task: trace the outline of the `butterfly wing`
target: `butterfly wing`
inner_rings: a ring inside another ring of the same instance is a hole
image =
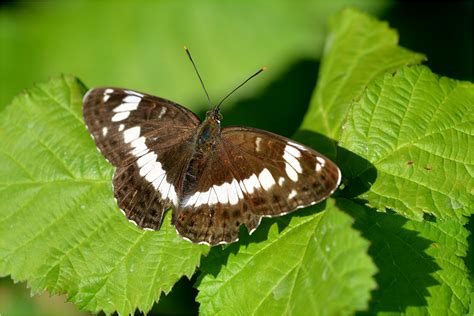
[[[327,158],[311,148],[281,136],[262,130],[240,127],[225,128],[222,137],[228,154],[232,159],[233,165],[241,165],[245,168],[236,168],[234,172],[243,182],[247,191],[252,191],[253,195],[259,197],[259,203],[254,203],[253,212],[260,215],[269,216],[276,216],[285,214],[299,208],[315,204],[325,199],[333,193],[339,185],[341,180],[341,174],[339,168]]]
[[[255,129],[239,127],[224,128],[216,148],[201,160],[201,166],[194,169],[195,187],[185,194],[173,217],[178,233],[192,241],[213,244],[232,242],[238,240],[239,226],[243,223],[250,232],[254,231],[264,216],[280,216],[300,208],[320,202],[334,192],[340,183],[341,175],[337,166],[325,157],[310,148],[278,135]]]
[[[192,149],[187,142],[192,136],[194,130],[200,121],[194,113],[177,104],[167,100],[134,91],[115,88],[96,88],[90,90],[84,97],[83,113],[86,124],[96,143],[97,147],[111,164],[117,167],[113,180],[114,192],[119,206],[128,218],[143,228],[159,229],[164,211],[169,207],[177,204],[178,197],[177,188],[182,171],[185,167],[187,158],[191,155]]]

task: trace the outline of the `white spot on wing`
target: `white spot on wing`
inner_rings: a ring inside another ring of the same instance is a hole
[[[285,180],[283,177],[280,177],[278,181],[279,186],[282,186]]]
[[[299,156],[297,156],[297,157],[301,156],[300,152],[296,150],[296,149],[292,147],[287,145],[285,149],[283,157],[288,164],[290,164],[296,172],[301,173],[302,173],[302,168],[300,163],[296,157],[291,153],[296,151]]]
[[[152,182],[152,186],[155,188],[159,188],[165,177],[165,174],[163,174],[163,175],[157,178]]]
[[[204,192],[196,192],[183,201],[183,207],[192,206],[197,207],[204,204],[208,204],[210,205],[219,203],[226,204],[237,205],[240,199],[244,199],[244,192],[247,194],[252,194],[257,189],[261,188],[268,190],[276,183],[270,171],[266,168],[260,172],[258,178],[254,173],[250,177],[239,182],[234,178],[231,183],[225,182],[220,185],[214,185]],[[148,154],[142,157],[143,161],[148,161]],[[281,177],[279,181],[282,185],[284,178]],[[147,164],[142,168],[147,168],[145,171],[148,171],[148,164]],[[297,176],[295,171],[291,169],[292,172]]]
[[[233,182],[232,183],[227,185],[228,194],[229,202],[231,205],[235,205],[238,204],[239,199],[238,194],[236,190],[236,188]]]
[[[103,93],[103,102],[108,102],[106,101],[110,98],[110,94],[113,93],[114,90],[109,88],[107,89],[105,89]],[[92,90],[89,90],[86,94],[83,99],[84,100],[86,99],[89,93],[90,92],[95,89],[90,89]]]
[[[321,167],[324,167],[325,165],[325,160],[321,157],[316,157],[317,161],[321,164]]]
[[[108,128],[107,127],[103,127],[102,130],[102,135],[105,137],[106,136],[108,132]]]
[[[197,199],[196,206],[198,206],[202,205],[207,204],[210,198],[211,190],[209,190],[203,193],[199,194]]]
[[[293,156],[297,158],[301,157],[301,152],[297,149],[296,148],[289,145],[288,144],[285,148],[285,152],[286,152]]]
[[[297,191],[295,190],[293,190],[289,193],[288,198],[288,199],[292,199],[293,198],[297,195]]]
[[[149,161],[141,167],[139,173],[141,177],[145,176],[153,169],[154,165],[154,161]]]
[[[204,204],[208,204],[210,205],[220,203],[222,204],[229,203],[232,205],[238,205],[239,199],[243,199],[243,193],[240,187],[238,182],[234,179],[230,184],[226,182],[220,185],[215,185],[208,190],[204,192],[196,192],[184,201],[183,205],[184,207],[191,206],[198,207]]]
[[[159,191],[163,199],[169,198],[176,206],[177,204],[177,195],[173,185],[166,180],[166,173],[161,164],[157,159],[157,155],[149,150],[146,145],[144,136],[138,138],[140,127],[132,128],[125,130],[124,137],[128,142],[135,137],[137,138],[131,141],[131,145],[133,149],[131,153],[137,157],[141,157],[137,160],[137,164],[140,169],[139,174],[152,184],[153,187]]]
[[[212,187],[209,189],[210,193],[210,197],[208,203],[211,204],[217,204],[218,202],[218,198],[216,193],[212,188]]]
[[[259,179],[262,186],[264,190],[269,190],[275,183],[274,179],[272,175],[269,171],[269,170],[265,168],[262,171],[259,175],[258,179]]]
[[[243,180],[244,185],[248,194],[252,194],[253,193],[255,188],[260,188],[260,184],[256,175],[254,174],[248,178]]]
[[[322,168],[320,163],[316,163],[316,172],[320,172]]]
[[[140,157],[149,151],[145,143],[145,137],[143,136],[140,137],[132,141],[131,144],[132,148],[134,148],[131,153],[133,155],[136,157]]]
[[[146,165],[152,164],[152,166],[151,171],[146,174],[145,178],[147,181],[152,183],[157,179],[164,174],[165,174],[165,172],[162,168],[162,166],[160,162],[156,161],[149,163]],[[164,195],[166,194],[161,194]]]
[[[120,113],[116,113],[112,118],[112,121],[115,122],[121,121],[127,119],[130,114],[130,112],[118,112]]]
[[[239,184],[235,178],[232,182],[232,185],[235,187],[239,198],[242,199],[244,198],[242,190]]]
[[[302,145],[296,143],[291,141],[290,141],[287,143],[301,150],[305,151],[308,149]]]
[[[141,100],[141,97],[134,95],[128,95],[121,101],[124,103],[138,104]]]
[[[148,152],[148,153],[144,155],[137,160],[137,164],[139,168],[143,167],[146,164],[151,161],[155,161],[157,157],[157,155],[152,152]]]
[[[168,193],[168,197],[176,206],[178,203],[178,197],[174,187],[171,183],[170,185],[170,189]]]
[[[285,163],[286,167],[285,166],[285,170],[288,176],[292,181],[296,182],[298,179],[298,175],[296,171],[292,168],[292,166],[287,163]]]
[[[199,196],[199,192],[194,193],[192,196],[191,196],[188,198],[187,199],[183,205],[185,206],[183,207],[195,205],[197,202]]]
[[[161,119],[166,112],[167,110],[167,108],[163,106],[160,111],[159,116],[158,114],[158,119]]]
[[[256,151],[258,152],[262,151],[261,150],[260,144],[262,139],[259,137],[257,137],[255,141],[256,145]]]
[[[125,124],[120,124],[118,130],[119,131],[123,131],[125,126],[123,125]]]
[[[138,105],[138,103],[123,103],[113,109],[113,112],[122,112],[133,111],[137,109]]]
[[[124,131],[124,141],[125,143],[129,143],[136,139],[140,136],[140,127],[138,126],[130,128]]]
[[[145,95],[138,92],[130,90],[124,90],[125,93],[137,96],[142,97]]]
[[[213,187],[217,195],[217,197],[220,203],[225,204],[229,203],[228,202],[228,194],[227,185],[228,185],[226,182],[221,185],[214,185]]]

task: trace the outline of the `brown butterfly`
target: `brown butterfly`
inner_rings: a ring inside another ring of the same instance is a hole
[[[177,104],[162,98],[130,90],[115,88],[95,88],[88,91],[84,98],[83,112],[86,124],[100,151],[116,169],[113,181],[115,197],[120,208],[129,220],[146,229],[159,230],[164,213],[169,207],[173,209],[172,222],[180,236],[193,242],[213,245],[238,241],[239,228],[243,223],[251,234],[259,225],[262,217],[280,216],[300,208],[318,203],[332,194],[340,184],[341,174],[337,166],[327,158],[310,148],[281,136],[255,128],[237,127],[221,128],[220,104],[233,92],[264,69],[262,68],[226,96],[218,105],[208,112],[203,122],[191,111]],[[187,49],[189,57],[196,67]]]

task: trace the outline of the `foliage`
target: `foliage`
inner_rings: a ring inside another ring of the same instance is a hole
[[[80,309],[128,314],[136,308],[147,312],[162,291],[167,292],[181,276],[191,276],[199,265],[198,298],[201,314],[304,314],[352,314],[359,311],[382,314],[404,314],[417,315],[446,313],[456,315],[468,312],[471,292],[469,272],[463,259],[468,249],[467,216],[473,213],[473,118],[471,110],[474,98],[474,84],[436,76],[426,66],[416,66],[425,56],[398,47],[396,32],[383,23],[355,10],[345,9],[332,19],[317,86],[304,122],[296,136],[310,144],[323,140],[322,151],[335,159],[342,168],[345,182],[338,195],[321,204],[281,218],[266,219],[251,237],[243,231],[240,242],[223,248],[189,244],[177,236],[167,217],[160,232],[144,232],[129,224],[116,207],[110,184],[113,170],[95,149],[81,118],[81,99],[85,89],[75,77],[63,76],[25,91],[0,113],[0,199],[0,274],[27,281],[33,292],[65,293]]]

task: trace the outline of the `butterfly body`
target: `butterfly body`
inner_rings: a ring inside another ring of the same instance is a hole
[[[217,244],[238,241],[239,227],[244,224],[251,233],[255,230],[263,217],[280,216],[302,207],[318,203],[334,192],[340,181],[340,171],[334,163],[312,149],[283,137],[253,128],[237,127],[220,128],[221,117],[218,107],[208,112],[203,123],[195,114],[183,107],[168,100],[134,91],[117,88],[94,88],[84,96],[84,116],[86,124],[100,151],[116,169],[113,181],[114,193],[119,207],[129,220],[146,229],[159,230],[164,212],[172,207],[172,223],[181,236],[196,243]]]
[[[206,119],[198,127],[196,132],[197,138],[197,146],[202,147],[199,149],[203,150],[214,148],[220,136],[221,129],[220,124],[220,115],[218,112],[210,111],[207,114]]]

